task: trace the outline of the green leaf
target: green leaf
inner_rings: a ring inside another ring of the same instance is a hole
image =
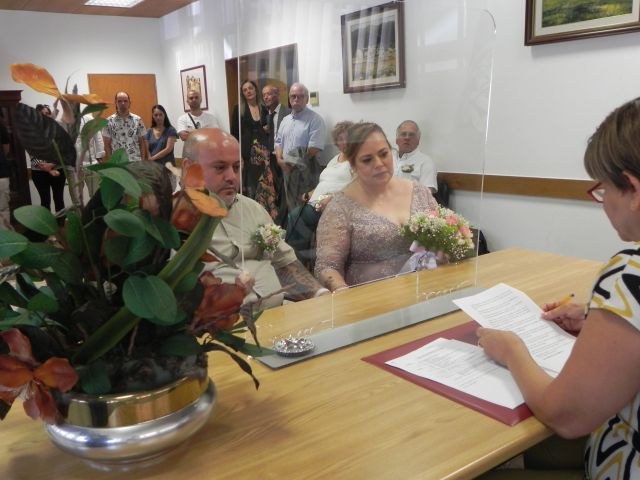
[[[48,267],[60,256],[62,251],[49,244],[43,243],[30,243],[26,249],[11,258],[14,262],[27,268],[33,268],[40,269]]]
[[[121,186],[126,193],[136,198],[140,197],[142,190],[137,180],[129,171],[124,168],[118,167],[102,169],[98,172],[101,177],[108,178]]]
[[[7,316],[4,320],[0,321],[0,332],[17,326],[28,325],[36,327],[40,327],[42,323],[41,319],[37,316],[31,315],[26,309],[17,315],[11,316]]]
[[[177,293],[181,293],[188,292],[192,291],[195,287],[198,281],[199,275],[194,272],[190,272],[183,277],[177,284],[173,290]]]
[[[100,185],[100,194],[102,203],[104,207],[108,210],[112,209],[119,204],[122,198],[124,191],[123,187],[117,183],[113,181],[108,178],[102,178]]]
[[[182,357],[186,357],[202,353],[202,347],[192,335],[180,334],[179,335],[175,335],[167,339],[159,346],[158,350],[160,354]]]
[[[8,258],[22,251],[27,247],[29,242],[27,238],[13,231],[0,230],[0,258]]]
[[[89,150],[89,141],[107,125],[107,120],[103,118],[99,117],[89,121],[84,124],[80,133],[81,144],[83,151]],[[106,108],[106,104],[102,104],[98,105],[90,105],[85,108],[85,111],[90,110],[89,114],[95,111],[100,111]],[[82,115],[85,115],[84,111]]]
[[[268,348],[262,347],[249,343],[245,343],[243,346],[238,349],[238,351],[246,355],[249,355],[254,357],[258,357],[263,356],[272,355],[276,353],[274,350]]]
[[[27,299],[14,288],[11,284],[5,282],[0,285],[0,301],[5,305],[13,305],[22,308],[26,308],[27,304]]]
[[[53,270],[61,279],[70,284],[75,285],[82,285],[83,273],[82,266],[79,259],[70,252],[62,251],[60,255],[54,258],[51,264]]]
[[[88,365],[80,371],[80,384],[83,391],[88,394],[93,395],[108,394],[111,390],[111,385],[107,371],[107,367],[104,361],[97,361]]]
[[[105,103],[98,103],[96,104],[91,104],[86,106],[82,111],[81,115],[83,116],[97,112],[101,112],[107,108],[107,104]],[[94,120],[101,120],[104,122],[103,127],[107,125],[107,120],[101,117],[97,117],[99,118],[94,118]]]
[[[176,323],[178,319],[177,312],[177,303],[172,290],[165,282],[158,277],[154,276],[148,276],[144,277],[136,276],[131,276],[124,282],[123,289],[123,299],[127,308],[134,314],[158,324],[163,325],[172,325]]]
[[[66,218],[67,218],[66,229],[66,235],[69,246],[72,252],[76,255],[81,255],[83,248],[82,229],[83,229],[80,217],[76,212],[68,212]]]
[[[115,209],[108,212],[103,218],[108,227],[119,234],[130,237],[139,237],[145,234],[145,228],[144,224],[140,219],[140,218],[132,213],[122,209]]]
[[[126,266],[132,265],[148,257],[153,251],[156,245],[154,241],[151,237],[145,235],[141,237],[133,238],[129,244],[129,248],[123,261],[123,265]]]
[[[58,303],[56,299],[42,292],[41,292],[36,295],[29,300],[27,307],[28,310],[33,312],[52,313],[56,312],[59,308]]]
[[[145,227],[145,231],[161,245],[163,241],[162,237],[159,231],[151,219],[152,217],[148,211],[138,208],[133,213],[141,220]]]
[[[104,245],[106,257],[112,263],[116,265],[122,266],[127,255],[131,239],[121,236],[105,239]]]
[[[27,228],[43,235],[52,235],[58,232],[58,225],[55,216],[47,209],[39,205],[26,205],[18,208],[14,210],[14,215],[17,221],[18,221]]]
[[[113,152],[108,161],[107,164],[120,165],[126,165],[129,161],[128,156],[126,152],[123,148],[119,148]]]
[[[151,220],[160,234],[161,238],[160,242],[164,248],[175,249],[177,250],[181,245],[180,238],[178,232],[172,224],[168,221],[160,217],[151,216]]]
[[[229,333],[223,330],[216,333],[216,337],[219,341],[235,350],[239,350],[247,341],[245,339]]]

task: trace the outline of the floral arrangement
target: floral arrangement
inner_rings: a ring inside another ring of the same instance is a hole
[[[277,225],[273,224],[263,224],[256,230],[252,236],[252,241],[260,251],[260,256],[267,255],[272,255],[277,249],[281,241],[283,241],[285,236],[285,231]]]
[[[438,206],[435,210],[425,213],[418,213],[413,215],[407,224],[401,226],[400,231],[402,236],[412,241],[423,248],[432,252],[443,252],[452,261],[459,261],[471,255],[474,248],[472,233],[469,227],[469,222],[464,218],[448,208]],[[417,250],[413,244],[412,251]]]
[[[414,165],[412,164],[406,164],[401,166],[401,171],[404,173],[410,173],[414,171]]]
[[[125,151],[116,151],[107,162],[88,167],[100,178],[100,189],[85,206],[79,195],[72,195],[73,205],[64,211],[63,226],[45,207],[30,205],[14,210],[15,219],[24,227],[20,233],[0,230],[0,262],[8,265],[0,278],[0,418],[4,418],[16,398],[22,398],[27,415],[53,423],[61,415],[57,406],[68,391],[92,394],[122,393],[157,388],[185,376],[207,376],[207,351],[225,351],[259,386],[248,363],[237,352],[258,356],[264,353],[259,346],[245,342],[244,333],[248,328],[255,338],[254,317],[240,308],[246,292],[243,284],[225,285],[210,273],[201,275],[203,259],[216,225],[227,212],[223,202],[206,190],[200,165],[194,165],[185,174],[176,208],[172,208],[170,181],[165,170],[153,162],[128,162]],[[76,165],[75,141],[80,138],[85,153],[89,138],[106,124],[100,115],[79,130],[81,116],[105,110],[107,104],[93,95],[62,95],[47,71],[30,63],[11,66],[13,79],[57,98],[63,105],[62,125],[19,103],[16,115],[16,132],[30,155],[67,167]]]

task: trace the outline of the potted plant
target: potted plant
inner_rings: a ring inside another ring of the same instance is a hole
[[[56,164],[68,177],[73,204],[57,218],[42,206],[23,206],[14,211],[15,218],[24,228],[23,233],[0,231],[0,260],[7,265],[0,284],[0,418],[4,418],[16,399],[21,397],[27,415],[45,420],[56,445],[88,458],[111,461],[138,459],[154,455],[190,435],[206,422],[213,403],[214,389],[207,375],[207,351],[225,351],[259,385],[248,363],[236,352],[257,356],[263,353],[258,344],[248,344],[240,333],[248,329],[256,339],[252,307],[241,307],[245,294],[244,284],[226,285],[209,273],[201,275],[202,260],[217,224],[226,213],[225,204],[206,191],[199,166],[191,167],[178,203],[187,206],[174,213],[172,222],[171,188],[166,170],[152,162],[128,162],[124,151],[116,151],[108,161],[88,167],[100,180],[100,189],[85,206],[77,187],[88,139],[107,124],[99,115],[79,128],[81,116],[105,110],[106,103],[94,95],[61,94],[47,70],[31,64],[11,65],[13,79],[54,97],[62,107],[62,124],[43,116],[27,105],[19,104],[16,116],[16,132],[29,154]],[[155,439],[143,427],[157,416],[166,424],[151,429],[170,433]],[[157,408],[144,402],[173,406],[149,417],[146,413]],[[83,148],[77,156],[75,146],[78,137]],[[91,433],[90,443],[76,440]]]

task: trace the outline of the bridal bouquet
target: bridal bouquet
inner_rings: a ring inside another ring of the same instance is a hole
[[[452,261],[459,261],[471,255],[474,248],[474,244],[468,220],[449,209],[440,206],[435,210],[425,213],[418,213],[412,216],[407,224],[400,226],[400,232],[403,237],[412,241],[411,250],[414,254],[409,262],[413,266],[408,270],[414,270],[422,268],[435,268],[435,256],[433,252],[442,252]]]
[[[281,241],[284,240],[285,233],[282,228],[274,224],[265,224],[260,226],[252,236],[253,243],[257,246],[260,251],[260,256],[267,255],[272,255],[277,249]]]

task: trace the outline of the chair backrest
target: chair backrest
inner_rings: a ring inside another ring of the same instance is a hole
[[[448,207],[449,203],[450,189],[447,183],[443,180],[438,180],[437,184],[438,186],[438,191],[434,195],[435,198],[441,206]]]

